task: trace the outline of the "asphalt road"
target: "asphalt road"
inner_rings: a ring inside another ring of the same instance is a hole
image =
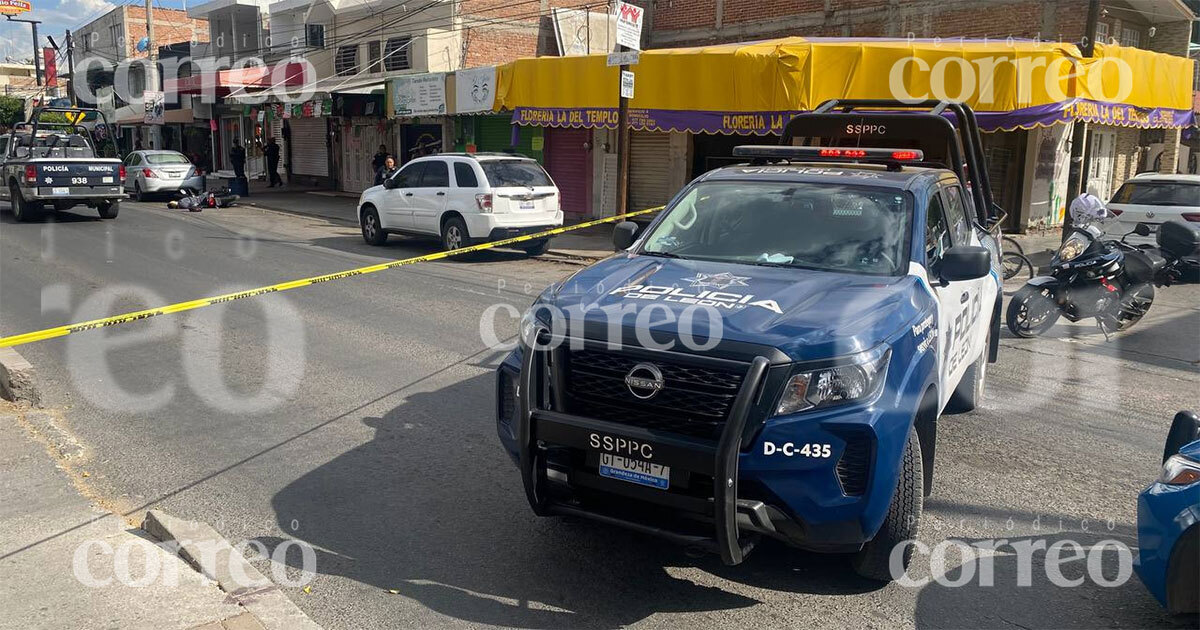
[[[291,599],[326,628],[513,626],[518,627],[919,627],[923,628],[1176,627],[1195,623],[1166,617],[1135,577],[1120,580],[1116,552],[1104,554],[1104,576],[1120,585],[1054,586],[1045,572],[1044,555],[1034,555],[1030,586],[1020,585],[1021,564],[1010,549],[965,564],[953,553],[938,576],[944,584],[993,566],[993,584],[879,586],[854,577],[844,557],[801,553],[767,542],[741,566],[730,567],[638,535],[583,522],[534,518],[525,502],[518,477],[495,439],[492,368],[501,356],[481,340],[480,316],[496,303],[523,309],[540,289],[577,268],[496,251],[471,260],[429,263],[24,346],[20,351],[37,367],[48,404],[86,450],[84,484],[105,506],[135,517],[151,507],[210,523],[231,540],[258,540],[272,550],[291,537],[313,545],[318,574],[307,590],[286,588]],[[1156,475],[1166,429],[1175,410],[1200,406],[1200,286],[1162,289],[1148,318],[1108,343],[1090,324],[1059,324],[1045,340],[1003,339],[1000,362],[990,367],[986,403],[974,413],[941,419],[935,494],[927,501],[920,539],[931,547],[944,540],[1076,541],[1087,547],[1107,538],[1135,546],[1135,494]],[[117,221],[101,222],[82,212],[42,224],[19,224],[0,214],[0,332],[5,335],[433,251],[431,244],[399,239],[385,249],[367,248],[351,227],[248,208],[180,214],[155,204],[127,203]],[[502,314],[496,328],[502,338],[515,334],[516,322]],[[931,576],[930,558],[919,555],[914,579]],[[1086,574],[1083,560],[1063,565],[1068,579]]]

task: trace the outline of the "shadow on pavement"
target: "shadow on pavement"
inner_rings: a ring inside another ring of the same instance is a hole
[[[1145,589],[1134,573],[1120,574],[1117,551],[1110,547],[1102,552],[1091,547],[1109,537],[1077,532],[1028,538],[1010,538],[1009,543],[1044,541],[1047,548],[1059,541],[1073,541],[1081,545],[1087,556],[1076,559],[1070,547],[1061,554],[1057,567],[1067,582],[1060,581],[1047,563],[1045,550],[1036,550],[1027,556],[1031,561],[1024,563],[1012,547],[1001,546],[998,554],[981,560],[978,556],[948,571],[938,580],[927,582],[918,595],[914,619],[917,628],[1076,628],[1093,627],[1097,619],[1104,619],[1108,628],[1193,627],[1194,620],[1169,616]],[[924,562],[925,572],[909,571],[916,581],[929,577],[929,556],[917,556],[913,563]],[[1089,562],[1097,562],[1094,574],[1114,585],[1106,586],[1089,576]],[[985,585],[981,576],[990,573],[993,584]],[[960,538],[961,543],[969,545],[977,541]],[[1091,560],[1092,554],[1098,554],[1099,560]],[[951,563],[960,562],[956,555]],[[1126,570],[1132,570],[1127,560]]]
[[[315,238],[308,242],[314,245],[348,253],[394,259],[400,259],[436,253],[444,250],[436,240],[392,235],[384,246],[372,246],[364,243],[362,237],[354,235]],[[450,257],[438,262],[477,263],[501,262],[525,260],[530,258],[524,251],[504,248],[498,248]]]
[[[497,442],[492,414],[481,415],[479,402],[493,398],[494,379],[489,373],[432,392],[415,394],[383,417],[364,417],[363,422],[375,429],[374,438],[301,477],[276,494],[272,502],[281,529],[316,547],[318,573],[343,576],[386,592],[391,589],[433,611],[471,623],[538,628],[567,627],[602,628],[634,623],[656,613],[710,611],[748,607],[760,602],[752,597],[674,577],[668,567],[691,566],[742,584],[780,591],[851,595],[879,587],[854,576],[842,557],[812,557],[779,547],[761,550],[739,567],[724,567],[716,557],[688,559],[681,549],[654,539],[576,519],[538,519],[528,509],[516,470]],[[262,540],[270,549],[281,541]]]

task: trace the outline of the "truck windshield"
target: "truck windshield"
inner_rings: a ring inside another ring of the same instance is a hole
[[[641,254],[769,266],[782,266],[890,276],[901,272],[906,262],[912,196],[893,190],[844,185],[783,182],[711,182],[697,185],[675,204],[645,239]]]

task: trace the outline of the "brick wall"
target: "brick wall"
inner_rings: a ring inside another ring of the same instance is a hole
[[[1141,129],[1120,127],[1115,128],[1105,127],[1096,127],[1100,129],[1115,129],[1115,153],[1112,184],[1109,195],[1116,191],[1123,182],[1138,172],[1138,162],[1141,156],[1138,151]]]
[[[171,9],[162,9],[155,6],[154,13],[156,47],[179,42],[209,42],[209,31],[207,20],[188,18],[186,11]],[[137,42],[148,35],[145,7],[126,6],[125,11],[125,52],[130,57],[145,57],[149,53],[137,51]]]
[[[543,0],[535,3],[506,0],[460,0],[458,7],[458,28],[462,29],[464,51],[462,62],[463,68],[504,63],[522,57],[557,53],[551,17],[552,8],[581,8],[582,0]],[[597,0],[596,5],[591,8],[593,12],[605,10],[603,0]],[[649,4],[647,1],[633,4]]]
[[[910,33],[917,37],[987,37],[1001,39],[1009,37],[1077,41],[1083,37],[1088,0],[1014,0],[982,3],[978,0],[908,0],[901,2],[886,0],[751,0],[750,0],[659,0],[654,3],[652,44],[657,48],[752,40],[785,36],[879,36],[904,37]]]

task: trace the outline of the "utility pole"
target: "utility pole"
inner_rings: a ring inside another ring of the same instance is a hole
[[[153,5],[151,0],[145,0],[145,6],[147,26],[147,42],[148,61],[145,74],[145,89],[157,92],[161,90],[158,78],[157,59],[157,48],[154,33]],[[149,125],[150,141],[150,149],[163,149],[161,127],[160,125]]]
[[[65,35],[66,54],[68,66],[69,86],[68,96],[73,107],[78,106],[77,98],[75,88],[75,83],[73,59],[74,41],[70,30],[66,30]]]
[[[625,214],[627,210],[630,154],[630,136],[628,122],[628,112],[629,100],[622,93],[619,97],[617,129],[617,183],[616,214]],[[621,77],[629,70],[628,64],[623,64],[619,66],[618,81],[618,87],[620,88]],[[624,52],[629,49],[623,45],[618,47],[618,52]]]
[[[1070,232],[1072,224],[1069,208],[1070,203],[1085,191],[1088,174],[1088,158],[1091,150],[1086,141],[1087,125],[1085,121],[1075,120],[1072,127],[1071,152],[1068,175],[1067,198],[1068,209],[1064,214],[1062,241],[1066,240]],[[1100,0],[1089,0],[1084,39],[1081,48],[1081,55],[1086,58],[1094,56],[1097,27],[1101,9]]]
[[[33,46],[34,51],[33,62],[35,69],[36,84],[40,87],[43,83],[43,77],[39,54],[40,48],[38,34],[38,25],[42,21],[36,20],[14,18],[10,15],[5,15],[7,20],[13,22],[20,22],[30,24],[32,28]]]

